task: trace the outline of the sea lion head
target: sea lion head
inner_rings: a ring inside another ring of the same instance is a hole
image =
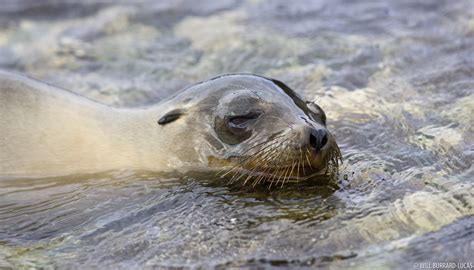
[[[181,152],[194,152],[200,161],[210,167],[222,170],[222,175],[230,178],[232,182],[240,181],[247,182],[251,180],[253,184],[265,181],[280,183],[304,179],[312,175],[336,168],[341,156],[334,137],[326,127],[326,114],[315,102],[306,102],[282,82],[254,75],[225,75],[186,89],[176,98],[186,102],[182,108],[174,108],[160,119],[159,123],[164,126],[180,118],[184,118],[179,133],[189,133],[187,138],[189,149],[177,150]]]

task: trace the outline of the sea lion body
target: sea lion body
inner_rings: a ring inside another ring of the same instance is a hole
[[[158,130],[154,115],[152,109],[119,109],[97,103],[58,88],[21,76],[8,73],[0,73],[0,125],[1,129],[0,154],[0,173],[4,175],[57,175],[101,171],[120,168],[165,169],[169,161],[178,160],[171,155],[175,152],[167,146],[172,145],[168,138],[172,138],[172,130]],[[155,140],[146,140],[147,137]]]
[[[222,76],[184,89],[168,99],[147,108],[115,108],[92,101],[69,92],[29,78],[5,72],[0,72],[0,124],[1,128],[0,155],[0,175],[44,176],[103,171],[115,169],[140,169],[158,171],[178,170],[188,168],[237,166],[248,172],[273,173],[283,168],[288,176],[296,174],[295,166],[298,158],[298,169],[314,167],[321,171],[338,150],[333,137],[325,128],[321,115],[309,117],[310,109],[290,90],[269,79],[252,75],[232,75]],[[265,159],[253,159],[243,162],[244,157],[266,153]],[[272,153],[264,152],[275,145],[275,137],[282,148],[280,153],[274,149]],[[305,160],[303,165],[303,149],[310,154],[305,154]],[[271,159],[271,154],[279,159]],[[268,144],[265,148],[257,146]]]

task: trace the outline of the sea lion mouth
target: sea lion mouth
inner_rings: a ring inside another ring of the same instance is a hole
[[[306,166],[286,166],[271,168],[260,168],[262,167],[249,168],[233,167],[220,175],[223,177],[229,176],[229,185],[240,181],[244,185],[251,183],[252,186],[262,183],[268,183],[270,188],[273,185],[277,186],[280,185],[282,186],[287,183],[296,183],[305,181],[316,176],[325,175],[331,175],[337,171],[337,165],[330,163],[323,169],[315,169],[314,167]]]
[[[252,187],[260,183],[268,183],[270,187],[279,185],[283,186],[285,183],[298,182],[304,181],[319,175],[333,175],[337,172],[339,164],[342,160],[341,154],[337,144],[333,143],[326,152],[322,153],[313,154],[300,148],[298,154],[290,155],[282,149],[276,144],[272,147],[263,147],[261,151],[257,152],[253,155],[243,156],[232,156],[227,159],[231,167],[228,166],[220,172],[221,177],[229,177],[229,184],[240,182],[244,185],[251,183]]]

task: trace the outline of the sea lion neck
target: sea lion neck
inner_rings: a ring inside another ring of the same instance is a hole
[[[106,149],[101,149],[103,158],[111,160],[110,169],[118,169],[122,168],[129,169],[147,169],[152,170],[160,167],[165,162],[166,158],[165,152],[167,147],[163,143],[163,137],[167,134],[162,131],[160,132],[156,121],[157,117],[157,107],[151,107],[149,108],[100,108],[97,112],[96,122],[93,128],[100,129],[104,137],[105,141],[100,143],[105,144]]]

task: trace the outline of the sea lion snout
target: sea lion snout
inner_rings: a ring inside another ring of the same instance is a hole
[[[326,130],[322,129],[320,129],[310,128],[309,135],[309,139],[308,139],[310,147],[314,150],[312,151],[318,152],[327,144],[328,140],[328,135]]]
[[[294,134],[289,138],[293,137],[294,142],[292,144],[297,148],[301,147],[315,153],[315,154],[321,151],[322,148],[327,145],[329,140],[329,136],[328,132],[325,128],[321,127],[316,127],[305,125],[294,127],[289,131]]]

